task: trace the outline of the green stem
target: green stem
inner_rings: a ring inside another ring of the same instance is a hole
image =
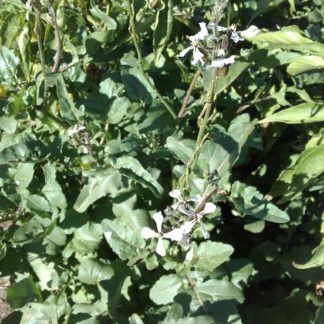
[[[44,100],[46,99],[48,91],[48,87],[46,77],[46,73],[45,56],[42,43],[42,29],[41,20],[40,5],[39,0],[34,0],[33,3],[33,7],[35,11],[36,27],[35,32],[37,37],[37,41],[40,58],[41,65],[44,82]]]
[[[191,159],[187,162],[185,171],[179,181],[180,189],[182,192],[188,185],[188,180],[190,172],[195,166],[198,159],[201,148],[205,140],[209,136],[205,133],[211,112],[212,104],[214,100],[215,87],[217,78],[217,71],[215,68],[213,71],[212,81],[207,93],[207,98],[203,108],[198,118],[198,124],[199,130],[196,142],[195,150],[193,155]]]
[[[154,85],[150,79],[145,72],[143,66],[143,59],[139,41],[139,38],[136,31],[135,22],[135,18],[134,5],[133,0],[128,0],[128,4],[130,19],[130,31],[136,51],[138,60],[138,64],[140,72],[141,72],[142,76],[149,85],[150,87],[155,93],[159,100],[162,104],[167,110],[174,119],[177,119],[177,117],[171,106],[168,103],[162,96],[158,90]]]

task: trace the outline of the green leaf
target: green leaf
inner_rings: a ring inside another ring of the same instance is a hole
[[[298,269],[307,269],[317,267],[323,267],[324,265],[324,244],[320,244],[315,250],[310,260],[304,264],[298,264],[294,262],[293,263],[294,266]]]
[[[11,134],[15,133],[17,126],[17,122],[14,117],[10,117],[2,116],[4,117],[0,117],[0,128],[4,131],[9,134]]]
[[[321,56],[323,56],[324,45],[319,43],[314,42],[310,39],[304,36],[301,30],[296,26],[283,27],[280,31],[272,32],[266,32],[260,33],[255,36],[248,38],[251,42],[272,48],[289,49],[310,53],[314,52]]]
[[[121,97],[117,97],[113,102],[110,108],[108,113],[108,117],[109,123],[114,124],[118,124],[123,118],[126,115],[127,111],[127,110],[130,106],[130,101],[127,99],[129,98]]]
[[[307,149],[301,153],[295,163],[291,166],[282,172],[272,187],[269,193],[270,196],[275,197],[280,195],[284,195],[288,198],[292,198],[296,194],[300,192],[307,187],[310,182],[315,179],[324,172],[324,145],[320,145]]]
[[[51,208],[47,200],[43,197],[39,195],[35,194],[24,194],[23,197],[23,199],[25,207],[32,211],[36,212],[50,212],[51,210]]]
[[[139,161],[132,157],[128,156],[123,156],[118,158],[116,162],[115,167],[124,175],[138,182],[143,186],[150,189],[155,196],[160,197],[163,193],[163,189],[160,184],[156,181],[150,173],[143,168]]]
[[[277,223],[284,223],[289,221],[289,217],[287,213],[281,210],[273,204],[267,201],[264,197],[256,188],[252,186],[248,186],[238,181],[236,181],[232,186],[231,192],[230,199],[234,204],[237,210],[241,213],[245,215],[249,215],[259,219]]]
[[[249,62],[244,62],[238,61],[234,63],[236,64],[231,65],[226,75],[217,79],[215,91],[215,95],[216,95],[222,92],[230,86],[247,68],[250,64]]]
[[[244,301],[244,297],[242,291],[230,282],[217,280],[215,279],[211,279],[207,281],[202,283],[197,283],[196,288],[197,291],[203,300],[206,299],[213,301],[223,300],[230,299],[234,299],[241,303]]]
[[[150,298],[155,304],[160,305],[165,305],[173,302],[174,297],[178,294],[179,291],[182,286],[182,281],[177,275],[173,274],[168,274],[170,275],[166,275],[162,276],[158,281],[157,280],[151,289],[149,294]]]
[[[143,75],[139,69],[135,68],[124,68],[121,73],[122,80],[125,86],[127,96],[131,99],[137,101],[143,102],[146,104],[152,104],[154,97],[155,99],[155,94],[150,83],[148,81]],[[153,83],[152,81],[151,79],[151,83]]]
[[[197,250],[197,258],[194,263],[195,267],[199,270],[207,271],[211,271],[229,259],[230,256],[234,251],[233,247],[230,245],[218,242],[207,241],[200,244]]]
[[[31,267],[35,273],[39,280],[39,283],[42,290],[48,290],[52,291],[58,289],[60,284],[59,282],[59,278],[58,274],[55,269],[55,264],[52,262],[49,263],[43,258],[38,254],[29,252],[27,255],[28,261]]]
[[[232,121],[230,126],[227,132],[216,128],[210,132],[212,140],[208,140],[203,144],[197,164],[206,172],[211,173],[217,173],[220,177],[220,186],[227,182],[229,174],[229,172],[239,157],[243,147],[254,128],[253,124],[248,120],[247,115],[241,115]]]
[[[68,244],[65,248],[63,252],[63,256],[67,258],[71,256],[75,252],[83,254],[92,253],[96,250],[102,240],[103,232],[101,225],[92,222],[88,222],[88,223],[79,228],[74,232],[74,236],[72,240]]]
[[[189,163],[188,162],[192,157],[194,153],[195,147],[195,141],[187,139],[183,140],[179,140],[177,139],[173,136],[169,136],[167,139],[166,144],[165,146],[181,161],[185,164]]]
[[[58,207],[64,210],[67,206],[67,204],[65,196],[60,185],[56,180],[56,172],[55,165],[53,164],[46,164],[43,169],[44,171],[45,181],[45,185],[42,189],[42,192],[49,202],[53,207]]]
[[[291,63],[289,64],[287,68],[287,72],[292,75],[296,75],[303,72],[311,70],[322,69],[324,68],[324,60],[322,57],[311,55],[307,55],[309,56],[301,56],[296,59]]]
[[[252,20],[253,20],[260,15],[265,13],[277,7],[286,0],[259,0],[256,2],[257,6],[257,7],[249,23],[250,24]]]
[[[27,81],[30,81],[29,66],[28,67],[29,61],[29,55],[28,46],[30,43],[30,33],[29,29],[26,25],[20,34],[19,33],[18,40],[18,46],[20,54],[21,60],[22,65],[21,66],[24,74]]]
[[[140,230],[134,229],[132,228],[127,220],[123,221],[119,219],[116,219],[112,221],[107,219],[102,222],[103,229],[107,242],[111,248],[122,260],[126,260],[140,254],[140,250],[145,247],[145,243],[144,239],[140,236]],[[132,218],[132,215],[129,215],[129,218]]]
[[[259,121],[260,124],[272,122],[278,122],[292,124],[299,124],[316,122],[320,122],[324,121],[324,104],[320,103],[302,103],[302,104],[282,110]]]
[[[99,199],[106,196],[108,194],[115,195],[119,190],[121,178],[119,172],[113,169],[109,169],[105,171],[95,174],[90,176],[88,180],[88,184],[83,187],[74,205],[74,209],[80,213],[82,213],[87,210],[89,206]]]
[[[100,10],[98,6],[96,5],[94,0],[90,0],[91,7],[90,11],[93,16],[99,19],[99,21],[101,21],[105,23],[108,30],[116,30],[117,26],[117,24],[115,20],[106,14],[101,10]]]
[[[14,177],[16,183],[18,187],[18,191],[22,192],[24,190],[28,187],[31,182],[33,178],[34,172],[34,163],[20,163],[17,168],[15,172]]]
[[[41,302],[42,301],[42,297],[40,292],[33,280],[29,277],[11,285],[7,290],[7,300],[9,304],[10,304],[12,308],[19,308],[30,302],[37,301]]]
[[[157,13],[155,23],[155,27],[153,35],[153,39],[154,59],[156,65],[158,65],[160,57],[163,51],[166,47],[172,32],[173,20],[173,0],[161,0],[161,9]]]
[[[16,78],[17,68],[19,63],[19,59],[15,56],[14,52],[4,46],[2,46],[0,50],[0,80],[2,80],[7,84],[11,84],[15,82]]]
[[[98,261],[94,259],[86,259],[84,260],[83,260],[79,267],[78,272],[78,279],[82,282],[89,285],[96,285],[99,281],[106,280],[110,279],[113,276],[114,272],[111,266],[100,261]]]
[[[56,89],[58,100],[60,107],[60,113],[62,117],[72,124],[77,122],[78,121],[79,113],[69,95],[62,74],[58,74],[57,76],[56,74]]]

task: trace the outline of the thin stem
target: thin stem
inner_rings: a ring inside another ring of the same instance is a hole
[[[42,71],[44,82],[44,100],[46,99],[48,91],[48,87],[46,77],[46,71],[45,56],[42,41],[42,31],[41,18],[40,5],[39,0],[33,0],[32,4],[35,11],[35,18],[36,22],[35,31],[36,34],[39,53]]]
[[[54,10],[52,6],[50,6],[49,9],[49,14],[51,18],[51,22],[54,29],[56,45],[56,52],[54,56],[54,63],[52,67],[51,72],[56,73],[58,70],[60,60],[62,53],[62,44],[61,37],[59,29],[57,22],[56,15]]]
[[[193,169],[196,163],[199,156],[199,153],[204,142],[208,136],[205,132],[209,119],[211,112],[212,105],[214,98],[215,88],[217,76],[217,70],[214,68],[213,73],[212,81],[207,93],[207,98],[204,106],[198,118],[198,124],[199,130],[197,138],[196,143],[195,151],[192,157],[188,162],[186,166],[186,169],[179,181],[180,187],[181,190],[185,189],[188,185],[189,172]]]
[[[128,0],[128,6],[130,18],[130,23],[129,30],[131,34],[136,51],[138,60],[138,64],[140,72],[141,72],[142,76],[149,85],[152,90],[153,90],[160,101],[174,119],[178,118],[172,108],[162,96],[158,90],[154,85],[150,79],[145,72],[143,66],[143,59],[139,41],[139,38],[136,31],[135,22],[135,16],[134,5],[133,0]]]
[[[208,312],[206,307],[198,291],[195,283],[193,279],[187,274],[186,277],[188,281],[189,285],[192,289],[197,298],[197,299],[202,307],[205,314],[206,315],[208,315]]]
[[[196,83],[201,73],[201,71],[202,70],[198,69],[195,74],[193,78],[187,91],[186,95],[184,99],[180,110],[177,117],[179,118],[177,119],[182,119],[186,112],[187,105],[191,94]]]

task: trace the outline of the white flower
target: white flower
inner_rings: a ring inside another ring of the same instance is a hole
[[[203,64],[205,63],[203,59],[204,58],[204,54],[198,49],[198,46],[200,41],[205,39],[208,35],[208,31],[205,23],[199,23],[200,27],[200,31],[196,34],[188,37],[191,42],[191,45],[183,50],[178,54],[178,57],[183,57],[189,52],[192,50],[193,54],[193,59],[190,64],[196,65],[199,61]]]
[[[156,224],[157,232],[153,231],[152,229],[148,227],[144,227],[141,232],[141,234],[144,239],[157,238],[158,240],[156,248],[156,253],[162,256],[166,256],[166,251],[163,245],[162,238],[163,238],[162,227],[163,220],[163,216],[161,212],[158,212],[153,214],[153,218]]]
[[[222,58],[214,60],[211,63],[208,67],[211,68],[221,68],[225,65],[233,64],[235,61],[235,56],[231,56],[227,58]]]
[[[201,195],[197,195],[191,198],[186,199],[182,198],[180,190],[174,190],[169,193],[169,194],[171,197],[177,200],[177,202],[172,205],[171,208],[180,212],[185,215],[190,217],[195,216],[195,213],[193,209],[189,205],[188,207],[188,202],[197,202],[201,199]]]
[[[66,130],[66,134],[70,137],[75,135],[76,134],[85,130],[86,130],[85,126],[84,126],[80,124],[75,124],[75,125],[70,127]]]
[[[182,246],[187,246],[189,243],[189,235],[191,232],[197,220],[195,219],[183,223],[179,228],[176,228],[167,233],[164,234],[163,237],[177,242]]]
[[[216,55],[219,57],[224,57],[225,55],[225,50],[223,49],[219,49],[216,51]]]

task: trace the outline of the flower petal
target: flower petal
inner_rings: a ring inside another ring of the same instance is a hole
[[[243,41],[244,39],[240,37],[240,34],[239,36],[238,32],[233,31],[230,38],[232,40],[236,43],[240,41]]]
[[[158,212],[153,214],[153,218],[156,224],[156,227],[158,231],[158,233],[161,233],[163,220],[163,216],[161,212]]]
[[[206,24],[206,23],[201,22],[200,24],[199,22],[200,28],[200,30],[196,35],[199,40],[204,40],[208,35],[208,30]]]
[[[173,198],[178,200],[179,201],[183,201],[181,193],[181,191],[176,189],[174,191],[173,189],[170,193],[169,191],[169,196],[171,196]]]
[[[157,244],[156,249],[156,253],[160,255],[160,256],[164,256],[166,255],[166,251],[163,245],[163,243],[162,238],[159,238]]]
[[[240,36],[245,37],[243,38],[248,38],[256,36],[260,31],[258,27],[253,25],[252,25],[247,29],[245,30],[240,32]]]
[[[224,32],[228,30],[226,27],[224,27],[217,25],[216,27],[219,32]]]
[[[235,56],[231,56],[231,57],[224,59],[219,59],[212,61],[210,65],[209,64],[209,68],[221,68],[225,65],[232,64],[235,62]]]
[[[209,202],[208,201],[205,205],[204,209],[200,212],[200,216],[201,215],[212,213],[216,210],[216,205],[213,203]]]
[[[205,55],[201,52],[200,52],[198,48],[194,48],[193,51],[193,60],[191,62],[192,65],[196,65],[199,61],[203,64],[204,64],[204,61],[202,59],[204,56]]]
[[[192,46],[190,46],[186,48],[181,51],[177,56],[180,57],[184,57],[189,51],[193,50],[194,47]]]
[[[171,231],[164,234],[163,237],[164,238],[179,242],[179,240],[180,242],[183,236],[183,230],[182,232],[181,228],[177,228],[172,230]]]
[[[141,236],[145,239],[155,238],[159,237],[159,234],[154,231],[150,228],[148,227],[144,227],[141,231]]]

